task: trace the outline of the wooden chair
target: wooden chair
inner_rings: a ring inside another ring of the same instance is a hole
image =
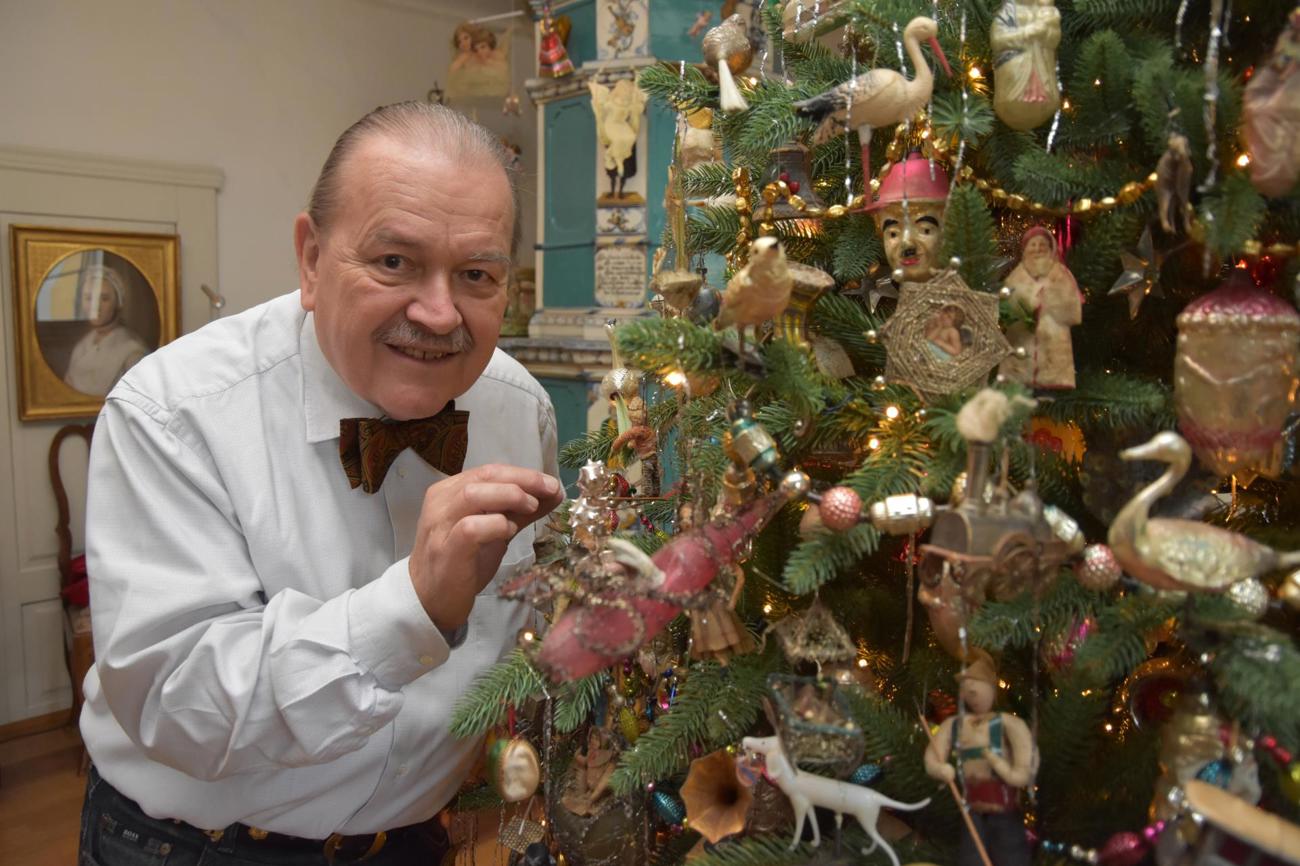
[[[73,542],[69,499],[63,482],[60,464],[60,450],[69,437],[78,436],[84,439],[88,454],[92,439],[94,426],[93,422],[88,424],[64,426],[57,431],[51,443],[49,453],[49,471],[58,511],[58,518],[55,529],[58,540],[57,562],[59,571],[61,592],[78,579],[73,572]],[[64,613],[65,657],[72,688],[73,700],[70,719],[73,725],[77,724],[83,700],[82,684],[94,660],[93,643],[89,608],[71,604],[65,596],[63,602]],[[80,771],[84,772],[87,765],[88,757],[83,747]]]

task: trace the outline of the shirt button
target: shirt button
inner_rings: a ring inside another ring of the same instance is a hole
[[[403,764],[398,767],[396,771],[396,775],[401,776],[405,775],[408,771],[407,765]]]
[[[405,473],[403,468],[399,467],[397,470],[397,474],[398,478],[405,478]]]
[[[419,664],[426,666],[430,666],[434,664],[434,658],[428,654],[419,656]]]
[[[163,843],[159,848],[159,854],[165,856],[170,853],[172,849],[172,845],[169,843]]]

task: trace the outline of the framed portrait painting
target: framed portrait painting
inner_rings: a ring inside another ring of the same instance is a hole
[[[13,225],[11,231],[16,360],[20,418],[25,421],[96,415],[109,391],[125,371],[142,357],[175,338],[179,330],[179,279],[178,240],[176,236]]]

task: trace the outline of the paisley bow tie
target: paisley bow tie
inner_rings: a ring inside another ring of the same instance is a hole
[[[351,487],[360,487],[370,495],[379,489],[391,465],[403,450],[410,448],[434,468],[448,475],[461,472],[466,454],[469,411],[456,411],[452,401],[443,410],[431,417],[402,421],[372,418],[349,418],[340,420],[340,458]]]

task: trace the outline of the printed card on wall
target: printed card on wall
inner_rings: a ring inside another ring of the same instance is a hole
[[[647,255],[644,243],[598,246],[595,255],[595,297],[600,306],[632,308],[641,306],[644,302],[647,285]]]

